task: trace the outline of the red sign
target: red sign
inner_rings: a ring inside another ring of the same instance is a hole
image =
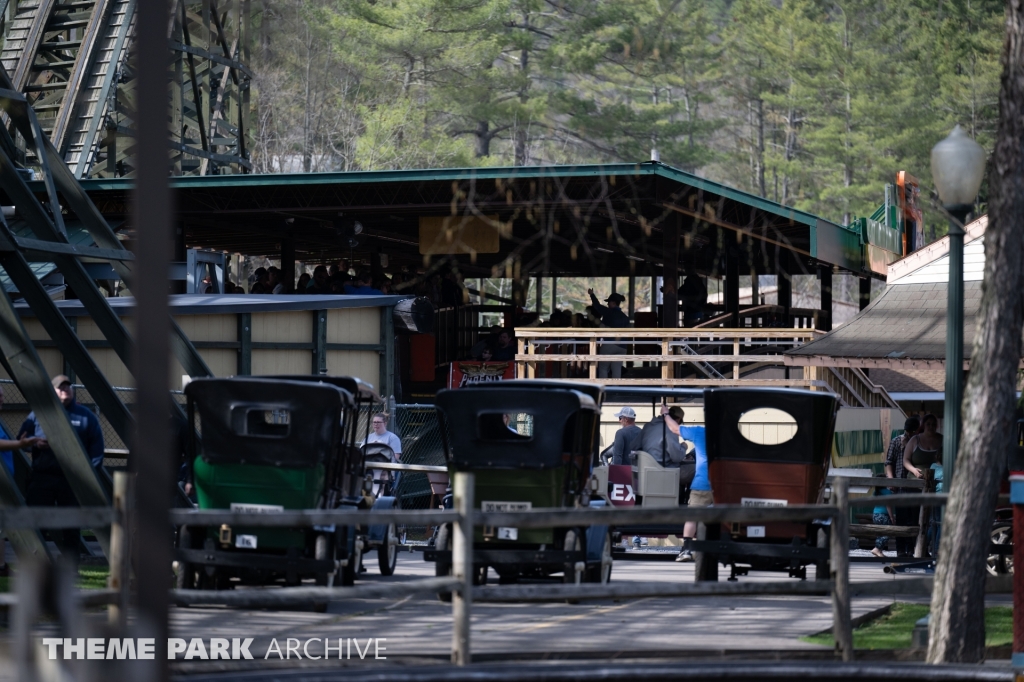
[[[515,378],[515,371],[514,364],[509,362],[460,361],[451,363],[451,367],[448,388],[459,388],[475,384],[513,379]]]
[[[608,479],[608,493],[612,506],[621,507],[633,507],[636,503],[632,467],[628,465],[610,465]]]

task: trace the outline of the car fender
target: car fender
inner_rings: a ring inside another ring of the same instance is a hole
[[[386,523],[381,525],[370,525],[368,531],[368,539],[370,543],[379,544],[385,540],[388,526]],[[391,496],[383,496],[376,499],[370,511],[371,515],[374,511],[385,510],[391,510],[396,508],[396,498]]]
[[[594,525],[586,529],[585,539],[586,561],[589,563],[599,563],[602,558],[602,553],[604,549],[604,544],[608,538],[609,530],[609,526],[603,525]]]

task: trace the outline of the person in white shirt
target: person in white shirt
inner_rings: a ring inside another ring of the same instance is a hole
[[[360,445],[375,444],[382,444],[390,447],[394,454],[392,463],[400,463],[402,448],[400,438],[395,434],[387,430],[387,416],[383,413],[378,413],[373,415],[371,419],[372,431]],[[382,472],[381,479],[393,481],[388,485],[384,486],[383,494],[395,495],[401,480],[401,472]]]
[[[268,270],[269,284],[267,288],[273,294],[282,294],[286,292],[285,286],[282,280],[282,276],[281,270],[276,267],[272,266]]]
[[[361,445],[372,443],[377,443],[384,444],[391,448],[395,455],[394,462],[400,461],[402,449],[401,440],[397,435],[387,430],[387,416],[383,413],[378,413],[373,415],[371,421],[372,431]]]

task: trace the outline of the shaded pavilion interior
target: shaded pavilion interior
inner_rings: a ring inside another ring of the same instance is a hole
[[[526,278],[542,276],[663,277],[666,282],[677,282],[689,272],[722,279],[724,294],[719,313],[739,313],[738,277],[752,275],[779,275],[779,307],[791,306],[791,275],[817,275],[821,281],[821,309],[831,311],[831,274],[844,271],[861,277],[861,291],[869,290],[871,273],[866,270],[863,243],[858,231],[655,162],[636,164],[423,170],[281,175],[241,175],[173,178],[180,229],[178,261],[187,247],[280,258],[286,281],[294,281],[294,262],[335,262],[343,258],[374,267],[385,253],[390,273],[401,267],[428,275],[453,265],[466,277],[512,277],[516,302],[523,306]],[[111,224],[122,224],[122,238],[132,243],[133,227],[127,224],[130,179],[83,180],[82,186]],[[448,238],[459,253],[425,255],[420,235],[424,220],[447,218]],[[496,248],[468,253],[464,230],[492,229],[500,234]],[[675,292],[666,286],[663,310],[678,308]],[[659,327],[678,326],[678,316],[662,312]],[[830,329],[829,314],[823,312],[815,326]],[[738,317],[722,320],[722,326],[736,326]],[[362,225],[362,234],[352,235],[356,220]]]

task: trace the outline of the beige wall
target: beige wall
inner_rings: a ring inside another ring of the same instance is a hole
[[[252,312],[252,342],[307,343],[312,341],[314,311]],[[327,326],[327,343],[380,344],[380,309],[376,308],[328,309]],[[237,342],[237,319],[235,314],[178,315],[175,320],[192,342]],[[307,350],[253,349],[252,354],[252,374],[257,375],[310,374],[312,367],[312,353]],[[327,355],[328,373],[334,375],[354,375],[376,386],[380,381],[380,354],[375,351],[354,351],[328,350]],[[89,348],[90,354],[111,385],[129,387],[134,385],[131,373],[111,348]],[[199,352],[215,376],[231,376],[236,373],[238,352],[234,349],[199,348]],[[36,348],[50,376],[63,372],[62,355],[54,348]],[[90,317],[78,317],[77,322],[78,337],[83,340],[104,340],[103,335]],[[32,340],[50,340],[37,318],[27,317],[22,321]],[[169,379],[172,389],[180,389],[184,370],[172,355]],[[121,320],[131,334],[134,330],[134,318],[126,317]],[[9,378],[1,368],[0,377]]]

